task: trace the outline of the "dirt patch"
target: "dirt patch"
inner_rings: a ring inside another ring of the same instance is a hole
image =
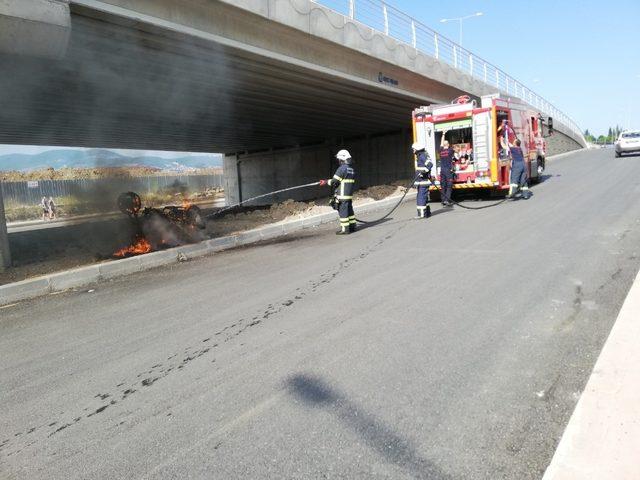
[[[333,211],[329,204],[330,197],[308,202],[303,202],[288,200],[265,209],[256,209],[235,214],[230,214],[217,218],[207,224],[207,234],[213,237],[224,236],[260,227],[268,224],[305,218]],[[402,195],[406,188],[398,185],[406,185],[409,181],[401,182],[397,184],[375,186],[357,191],[354,196],[354,207],[398,195]]]

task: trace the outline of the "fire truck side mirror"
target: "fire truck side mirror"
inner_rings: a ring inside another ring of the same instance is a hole
[[[549,135],[552,135],[554,132],[554,128],[553,119],[554,118],[550,117],[548,119],[548,131]]]

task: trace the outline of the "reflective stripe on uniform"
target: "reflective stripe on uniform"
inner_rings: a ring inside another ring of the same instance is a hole
[[[345,195],[345,192],[347,183],[352,183],[355,181],[351,180],[344,180],[340,185],[339,192],[337,196],[337,198],[343,200],[351,199],[354,197],[352,196]]]
[[[333,179],[335,179],[341,182],[343,181],[343,178],[338,176],[339,175],[334,175]]]
[[[415,170],[418,171],[428,171],[427,167],[416,167]]]

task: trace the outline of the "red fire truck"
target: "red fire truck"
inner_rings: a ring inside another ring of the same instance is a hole
[[[539,182],[545,167],[546,144],[543,134],[543,116],[531,107],[517,100],[503,97],[498,93],[481,97],[481,106],[467,96],[460,97],[450,104],[442,105],[433,105],[416,109],[413,114],[414,141],[424,144],[431,159],[436,159],[436,184],[439,184],[440,174],[439,160],[436,154],[441,144],[443,134],[455,151],[458,159],[455,163],[454,189],[490,189],[496,191],[509,190],[510,168],[509,148],[517,138],[521,140],[521,144],[529,170],[529,177],[532,182]],[[547,121],[551,132],[552,118]]]

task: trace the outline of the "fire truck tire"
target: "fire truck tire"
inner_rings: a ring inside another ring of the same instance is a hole
[[[537,164],[536,175],[537,176],[532,179],[533,183],[537,183],[541,182],[542,178],[542,175],[545,170],[545,163],[544,158],[540,157],[537,158]]]

